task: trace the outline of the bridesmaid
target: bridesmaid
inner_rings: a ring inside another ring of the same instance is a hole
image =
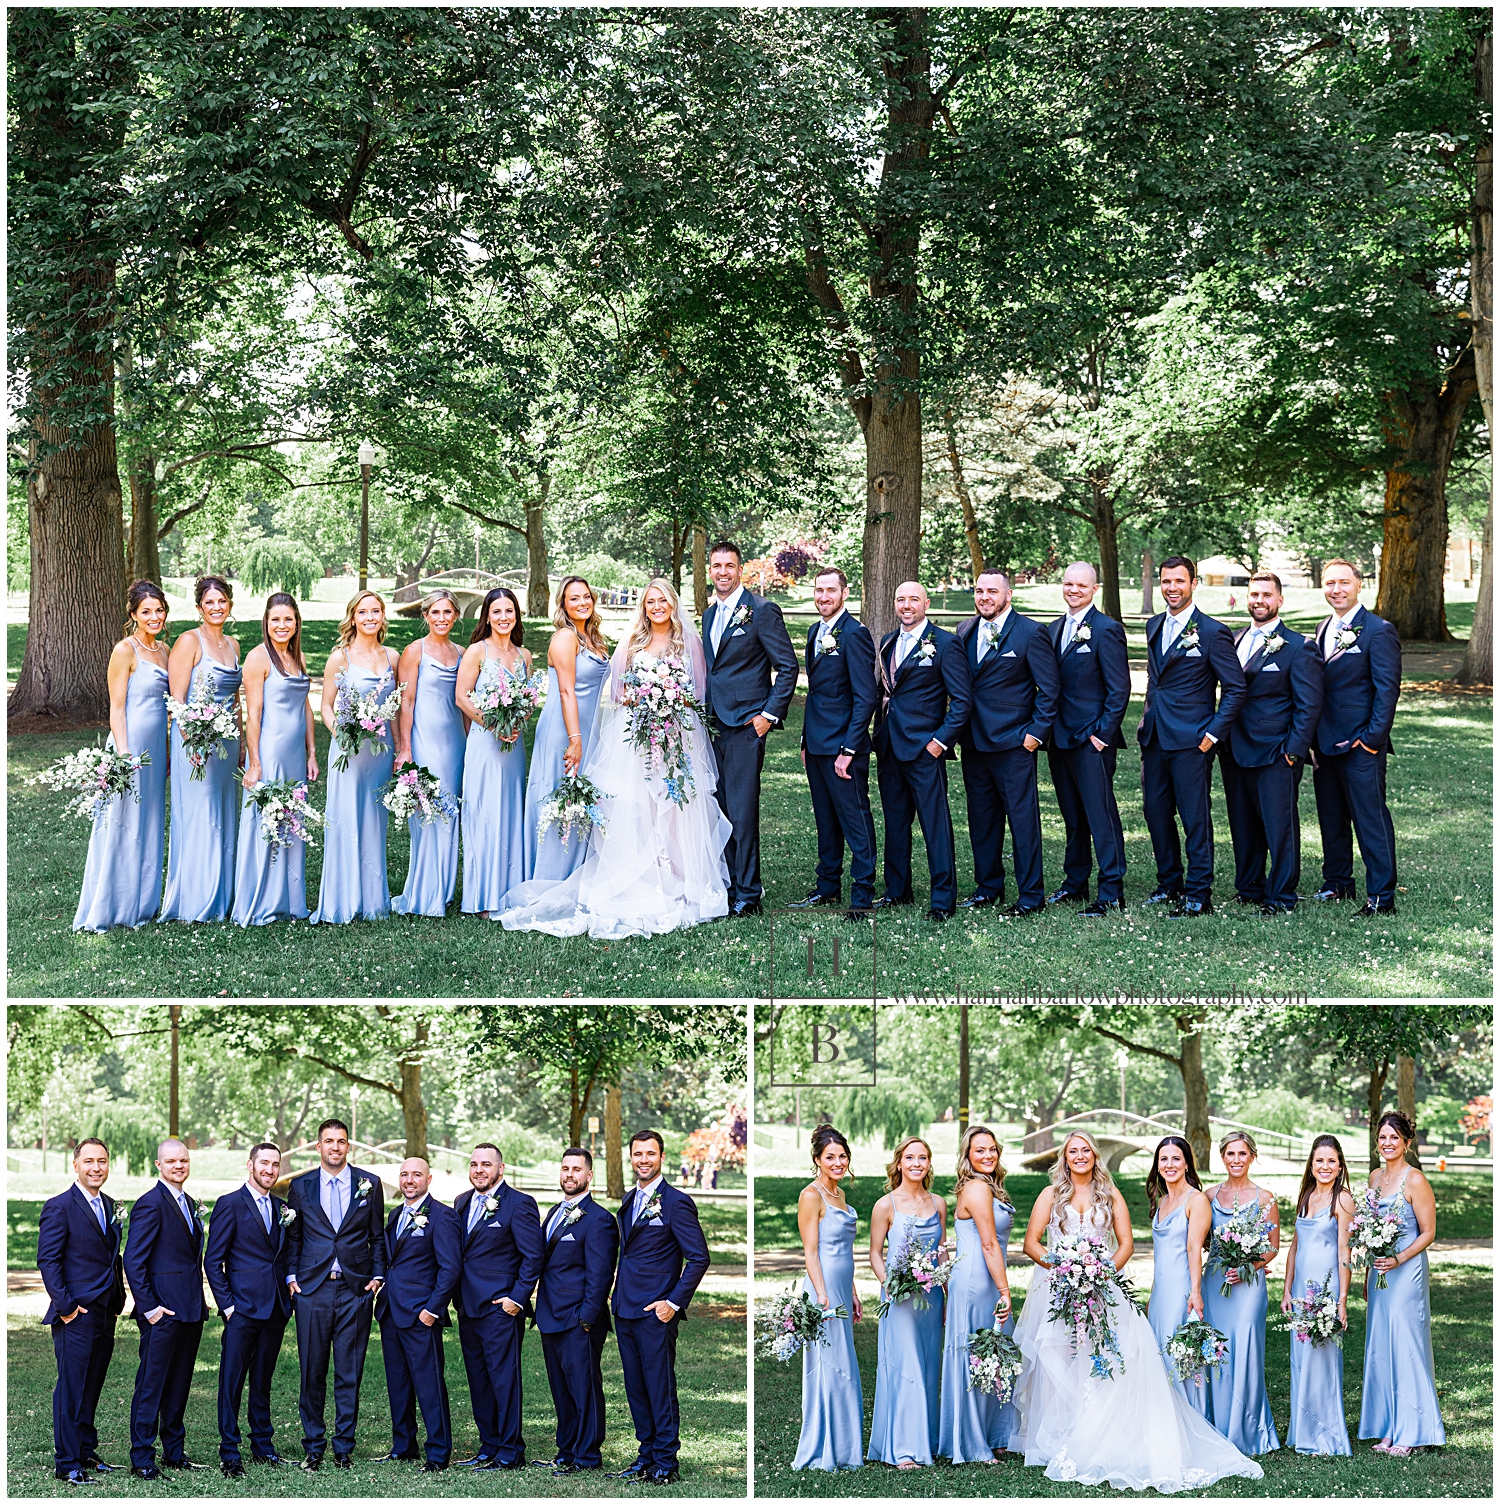
[[[824,1328],[825,1343],[803,1347],[802,1426],[792,1469],[846,1470],[862,1467],[863,1393],[851,1325],[862,1318],[862,1307],[854,1285],[853,1249],[858,1215],[848,1206],[840,1183],[850,1173],[851,1153],[847,1139],[831,1125],[822,1125],[812,1135],[812,1158],[817,1170],[814,1181],[801,1192],[798,1203],[798,1222],[807,1272],[801,1289],[825,1309],[845,1308],[848,1317],[830,1317]]]
[[[310,917],[312,923],[346,923],[358,918],[382,919],[391,911],[386,862],[388,813],[380,800],[393,768],[393,739],[388,722],[375,750],[366,742],[341,771],[337,766],[337,743],[332,747],[325,813],[327,823],[318,907]],[[395,686],[396,652],[384,644],[387,627],[385,603],[377,593],[368,590],[357,594],[350,602],[339,628],[339,644],[328,657],[324,672],[320,715],[331,734],[335,731],[336,686],[345,684],[358,693],[387,697]]]
[[[461,656],[450,635],[459,617],[456,599],[446,590],[439,590],[426,597],[421,611],[429,631],[402,650],[397,673],[403,692],[397,732],[396,764],[412,760],[438,777],[443,791],[454,798],[456,812],[448,821],[409,821],[410,857],[405,889],[391,904],[393,912],[442,917],[456,890],[461,829],[456,803],[462,789],[465,740],[469,721],[455,701],[456,679]]]
[[[1211,1197],[1213,1227],[1229,1222],[1236,1209],[1257,1201],[1270,1228],[1271,1253],[1259,1264],[1251,1283],[1242,1282],[1233,1270],[1225,1274],[1212,1266],[1204,1300],[1206,1321],[1227,1336],[1230,1354],[1223,1369],[1208,1379],[1208,1420],[1245,1455],[1254,1456],[1280,1448],[1266,1391],[1264,1365],[1268,1295],[1265,1271],[1279,1248],[1279,1221],[1276,1201],[1272,1193],[1249,1182],[1248,1173],[1257,1151],[1250,1134],[1236,1129],[1225,1136],[1218,1147],[1228,1176]],[[1225,1279],[1233,1287],[1227,1297],[1219,1293]]]
[[[160,639],[167,626],[168,606],[162,589],[150,581],[134,581],[127,595],[130,633],[113,648],[107,667],[111,729],[107,746],[117,752],[149,754],[149,762],[134,775],[139,801],[120,796],[94,819],[73,930],[103,932],[118,926],[137,927],[150,921],[160,908],[168,765],[166,696],[168,684],[168,654]]]
[[[1173,1134],[1159,1141],[1146,1187],[1152,1213],[1153,1272],[1147,1316],[1160,1350],[1189,1316],[1204,1320],[1202,1270],[1204,1250],[1212,1227],[1213,1216],[1209,1197],[1203,1192],[1190,1142]],[[1207,1384],[1203,1379],[1181,1387],[1188,1402],[1198,1413],[1207,1417],[1209,1406]]]
[[[1282,1313],[1291,1315],[1293,1297],[1305,1297],[1309,1283],[1319,1290],[1331,1277],[1331,1290],[1336,1291],[1340,1324],[1347,1330],[1347,1297],[1350,1280],[1349,1227],[1355,1211],[1342,1148],[1336,1136],[1324,1134],[1314,1140],[1298,1194],[1296,1221],[1286,1257]],[[1287,1444],[1300,1453],[1327,1456],[1350,1456],[1351,1450],[1343,1409],[1343,1349],[1330,1342],[1316,1347],[1290,1336],[1291,1404]]]
[[[878,1325],[878,1364],[871,1435],[866,1458],[905,1470],[932,1464],[939,1437],[939,1389],[943,1359],[944,1296],[934,1290],[924,1311],[909,1300],[893,1305]],[[927,1251],[942,1244],[946,1229],[946,1202],[931,1193],[933,1175],[930,1146],[914,1135],[900,1141],[886,1170],[888,1191],[876,1202],[871,1219],[870,1261],[873,1273],[884,1287],[888,1260],[911,1238]]]
[[[199,779],[193,778],[179,730],[172,728],[171,824],[167,876],[160,920],[192,922],[227,920],[232,907],[240,794],[235,776],[244,759],[242,735],[238,732],[224,759],[211,753]],[[172,649],[169,666],[170,694],[183,703],[206,681],[216,702],[235,707],[236,720],[242,727],[243,713],[238,701],[242,678],[237,640],[226,636],[222,628],[233,610],[231,586],[220,577],[204,576],[196,582],[195,597],[201,620],[200,626],[181,635]]]
[[[969,1390],[969,1334],[995,1325],[998,1304],[1003,1332],[1013,1334],[1014,1326],[1006,1258],[1007,1243],[1014,1221],[1014,1207],[1005,1188],[999,1141],[987,1127],[976,1125],[967,1130],[959,1147],[954,1220],[958,1259],[949,1282],[946,1299],[946,1332],[943,1351],[939,1437],[935,1451],[956,1463],[994,1463],[1007,1448],[1020,1423],[1012,1402],[1001,1405],[993,1393]]]
[[[315,781],[318,775],[313,718],[309,698],[310,681],[300,644],[301,617],[294,596],[278,591],[267,598],[262,625],[262,642],[247,654],[244,662],[246,767],[245,784],[247,791],[263,781]],[[270,845],[261,836],[259,810],[247,794],[240,818],[233,921],[242,926],[267,924],[279,919],[306,918],[305,847],[300,841],[277,853],[273,862]]]
[[[1435,1197],[1431,1185],[1421,1170],[1403,1163],[1416,1129],[1404,1115],[1392,1111],[1379,1119],[1376,1143],[1383,1164],[1370,1178],[1384,1214],[1400,1216],[1402,1228],[1396,1256],[1375,1261],[1374,1270],[1386,1272],[1387,1286],[1383,1290],[1366,1274],[1366,1347],[1359,1438],[1379,1438],[1373,1450],[1404,1459],[1417,1447],[1443,1446],[1445,1435],[1439,1409],[1430,1329],[1428,1247],[1436,1235]]]
[[[486,594],[477,625],[457,671],[456,704],[470,720],[463,767],[463,913],[487,915],[501,911],[506,892],[526,879],[525,797],[526,759],[523,737],[514,737],[509,747],[483,726],[471,693],[496,681],[502,673],[529,675],[532,655],[524,648],[519,602],[510,590],[501,586]]]

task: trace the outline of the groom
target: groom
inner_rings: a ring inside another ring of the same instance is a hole
[[[762,894],[759,851],[760,780],[768,731],[784,720],[798,680],[798,661],[777,605],[744,589],[741,583],[742,557],[737,544],[720,540],[710,551],[709,571],[716,591],[702,618],[707,672],[706,702],[717,728],[714,743],[718,774],[717,799],[733,830],[725,854],[729,874],[731,915],[738,916],[760,913]]]

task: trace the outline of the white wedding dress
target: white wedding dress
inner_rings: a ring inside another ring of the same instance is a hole
[[[1091,1378],[1088,1353],[1073,1354],[1068,1329],[1048,1318],[1050,1271],[1035,1269],[1014,1335],[1025,1360],[1013,1394],[1022,1422],[1010,1448],[1024,1452],[1027,1466],[1044,1465],[1048,1479],[1083,1485],[1107,1483],[1119,1489],[1154,1489],[1165,1494],[1205,1487],[1224,1477],[1262,1478],[1262,1467],[1244,1455],[1190,1406],[1177,1386],[1172,1385],[1150,1324],[1140,1310],[1114,1291],[1115,1331],[1125,1369],[1115,1359],[1115,1378]],[[1061,1214],[1055,1205],[1048,1229],[1049,1245],[1060,1231],[1076,1236],[1085,1220],[1065,1201]],[[1115,1249],[1108,1208],[1092,1209],[1092,1229]]]
[[[599,696],[598,723],[583,773],[601,792],[604,829],[592,831],[587,859],[564,880],[530,880],[510,890],[496,918],[509,930],[534,930],[558,936],[588,935],[599,940],[668,933],[728,914],[728,873],[724,852],[732,830],[715,797],[718,768],[707,732],[695,720],[689,744],[695,794],[682,808],[667,797],[659,771],[650,771],[626,735],[627,718],[618,702],[628,644],[622,643],[613,656],[609,692]],[[678,614],[700,704],[707,680],[701,640]]]

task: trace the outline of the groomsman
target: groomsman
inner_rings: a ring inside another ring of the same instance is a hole
[[[614,1217],[591,1198],[592,1156],[587,1148],[574,1146],[564,1151],[558,1180],[563,1196],[544,1221],[545,1247],[533,1321],[540,1332],[549,1385],[557,1418],[557,1452],[550,1464],[538,1459],[532,1464],[561,1474],[600,1469],[606,1417],[600,1360],[610,1327],[608,1303],[619,1247],[619,1230]]]
[[[247,1412],[253,1461],[275,1465],[282,1461],[275,1450],[270,1405],[271,1384],[293,1303],[287,1288],[288,1256],[285,1203],[270,1191],[280,1176],[280,1152],[273,1143],[257,1143],[249,1152],[247,1184],[215,1201],[207,1240],[206,1273],[213,1299],[224,1321],[218,1391],[221,1473],[230,1478],[244,1478],[238,1417],[247,1378],[250,1384]]]
[[[946,762],[970,712],[971,686],[963,648],[954,635],[927,621],[928,593],[919,583],[905,582],[896,589],[895,608],[900,628],[884,637],[877,660],[882,689],[873,738],[885,825],[884,862],[885,892],[876,909],[912,903],[912,819],[919,821],[927,849],[930,878],[930,919],[945,920],[956,911],[957,893],[953,830],[948,798]]]
[[[1246,600],[1251,623],[1236,636],[1236,649],[1248,686],[1243,710],[1218,751],[1235,859],[1235,889],[1240,902],[1256,905],[1268,916],[1291,911],[1296,905],[1300,863],[1300,831],[1297,803],[1302,773],[1323,704],[1323,665],[1312,640],[1286,627],[1278,618],[1284,600],[1280,578],[1269,571],[1251,576]]]
[[[1245,682],[1230,629],[1192,605],[1198,576],[1192,559],[1172,555],[1161,563],[1159,581],[1167,610],[1152,617],[1147,626],[1147,689],[1143,716],[1137,734],[1142,753],[1144,811],[1155,855],[1158,884],[1147,905],[1171,903],[1170,917],[1194,917],[1212,912],[1213,834],[1210,797],[1212,754],[1237,719],[1245,696]],[[1177,819],[1181,819],[1184,841],[1178,842]],[[1182,866],[1183,843],[1187,853],[1187,874]]]
[[[525,1319],[543,1262],[543,1240],[536,1200],[505,1183],[503,1157],[498,1147],[486,1142],[474,1147],[469,1168],[470,1189],[457,1197],[454,1207],[462,1237],[462,1270],[457,1292],[460,1341],[480,1443],[478,1452],[460,1466],[517,1470],[525,1466],[525,1447],[521,1429],[522,1387],[520,1358]]]
[[[1005,570],[983,570],[974,583],[976,615],[957,628],[972,686],[969,717],[958,738],[977,888],[961,907],[975,909],[998,903],[1004,898],[1003,840],[1009,822],[1018,900],[1003,912],[1013,918],[1042,912],[1045,900],[1036,753],[1048,738],[1058,706],[1059,678],[1056,650],[1044,627],[1012,610],[1012,582]]]
[[[452,1449],[450,1410],[444,1371],[443,1329],[449,1324],[447,1308],[460,1274],[461,1260],[458,1218],[453,1210],[430,1196],[431,1170],[425,1158],[412,1157],[402,1161],[397,1178],[404,1202],[392,1211],[385,1230],[386,1279],[376,1298],[376,1315],[381,1324],[382,1348],[392,1422],[392,1444],[380,1462],[417,1460],[416,1407],[419,1402],[427,1434],[424,1472],[444,1471],[449,1465]]]
[[[320,1166],[290,1180],[287,1203],[294,1216],[288,1227],[288,1288],[293,1297],[300,1367],[299,1407],[305,1454],[301,1468],[318,1470],[328,1443],[325,1418],[328,1367],[331,1356],[334,1376],[335,1424],[332,1442],[335,1467],[350,1468],[356,1437],[360,1387],[370,1332],[374,1298],[385,1278],[384,1204],[380,1178],[348,1163],[348,1125],[330,1118],[319,1125],[317,1137]]]
[[[1100,583],[1094,565],[1078,561],[1065,570],[1062,588],[1067,611],[1051,625],[1051,637],[1059,657],[1061,693],[1049,740],[1049,769],[1066,832],[1064,883],[1046,900],[1050,904],[1089,897],[1091,842],[1099,873],[1097,898],[1079,912],[1093,918],[1124,909],[1125,847],[1114,787],[1117,751],[1126,745],[1121,728],[1131,689],[1126,635],[1122,624],[1093,606]]]
[[[156,1436],[160,1431],[163,1467],[179,1470],[202,1470],[204,1466],[186,1458],[184,1415],[206,1313],[203,1297],[203,1226],[195,1201],[182,1190],[190,1171],[190,1154],[183,1141],[168,1138],[159,1145],[156,1163],[161,1179],[133,1204],[123,1262],[140,1334],[139,1362],[131,1408],[131,1475],[148,1481],[160,1478],[155,1455]]]
[[[1358,605],[1362,573],[1346,560],[1333,560],[1323,568],[1323,589],[1333,614],[1319,626],[1316,642],[1325,667],[1324,706],[1317,733],[1314,790],[1324,853],[1321,889],[1311,897],[1321,902],[1355,897],[1352,833],[1357,835],[1366,873],[1366,903],[1355,913],[1359,916],[1394,914],[1396,885],[1395,836],[1386,796],[1386,761],[1401,682],[1401,648],[1396,628]]]
[[[778,605],[746,590],[741,583],[742,558],[738,545],[720,540],[710,550],[709,571],[716,593],[703,614],[703,638],[708,671],[706,699],[715,727],[714,746],[718,772],[717,799],[733,830],[725,852],[730,880],[730,913],[736,916],[760,913],[762,897],[759,839],[760,781],[768,732],[784,721],[797,683],[798,663]]]
[[[875,830],[868,794],[870,744],[869,725],[879,694],[874,642],[869,630],[846,610],[848,581],[841,569],[820,570],[814,578],[814,602],[821,620],[809,627],[805,652],[808,683],[802,737],[802,759],[809,783],[818,840],[818,859],[815,887],[791,908],[837,906],[841,901],[843,853],[848,844],[851,870],[850,916],[864,916],[872,910],[876,853]]]
[[[693,1200],[662,1178],[663,1140],[655,1130],[642,1130],[631,1138],[629,1151],[636,1182],[619,1212],[620,1255],[612,1302],[625,1386],[638,1444],[638,1457],[629,1467],[610,1476],[662,1485],[678,1480],[679,1412],[675,1371],[676,1336],[692,1296],[709,1267],[709,1256]]]
[[[124,1308],[125,1298],[120,1247],[122,1232],[115,1201],[101,1190],[110,1170],[108,1148],[97,1138],[86,1138],[73,1150],[74,1185],[44,1203],[40,1216],[37,1263],[50,1301],[42,1321],[52,1329],[57,1371],[53,1408],[55,1477],[73,1486],[90,1483],[95,1472],[113,1472],[118,1468],[99,1459],[95,1412],[114,1348],[116,1320]]]

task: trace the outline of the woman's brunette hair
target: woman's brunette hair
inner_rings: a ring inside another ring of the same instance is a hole
[[[132,583],[127,594],[127,609],[128,615],[125,630],[127,638],[136,630],[135,614],[146,600],[155,599],[161,602],[165,614],[170,610],[166,595],[160,586],[149,580],[142,579]],[[164,639],[167,624],[164,616],[162,633],[157,636]]]
[[[845,1179],[852,1175],[852,1151],[848,1141],[844,1135],[830,1124],[823,1124],[816,1128],[811,1138],[811,1157],[815,1165],[819,1164],[820,1156],[830,1144],[836,1144],[842,1147],[849,1158],[850,1170]]]
[[[492,606],[497,599],[504,597],[510,601],[515,613],[515,621],[509,636],[513,646],[522,647],[524,639],[521,610],[517,597],[509,588],[501,586],[490,590],[484,598],[475,627],[470,639],[470,644],[478,643],[490,637],[493,631],[489,619]]]
[[[286,651],[294,672],[305,673],[300,644],[300,634],[302,623],[299,608],[294,596],[286,592],[274,592],[267,598],[262,619],[262,643],[273,666],[284,678],[288,672],[269,633],[269,619],[273,607],[289,606],[293,612],[296,624],[294,631],[286,646]]]
[[[1313,1159],[1320,1148],[1332,1147],[1338,1158],[1339,1170],[1332,1187],[1329,1215],[1335,1216],[1342,1191],[1350,1190],[1349,1175],[1342,1147],[1336,1136],[1329,1134],[1316,1136],[1312,1144],[1301,1181],[1296,1206],[1297,1216],[1305,1216],[1313,1193],[1319,1187],[1313,1172]]]
[[[887,1190],[893,1192],[901,1186],[904,1180],[901,1163],[905,1150],[913,1144],[921,1145],[928,1153],[928,1168],[922,1183],[923,1189],[930,1191],[934,1175],[932,1161],[932,1153],[930,1145],[918,1136],[908,1135],[898,1143],[886,1168]]]
[[[349,602],[339,628],[339,645],[346,650],[352,645],[358,635],[355,620],[355,614],[362,602],[368,598],[372,598],[379,603],[381,610],[381,623],[376,635],[377,643],[384,644],[387,630],[387,618],[386,605],[382,597],[374,590],[364,590],[356,594]]]
[[[559,630],[572,629],[579,632],[588,647],[603,655],[609,653],[603,634],[603,623],[598,607],[598,594],[584,577],[576,575],[567,575],[561,582],[557,591],[553,622],[555,628]],[[580,632],[576,623],[568,614],[566,608],[566,593],[572,584],[582,584],[589,592],[592,605],[589,617]]]
[[[1001,1147],[999,1137],[985,1125],[972,1125],[965,1131],[959,1146],[955,1193],[955,1200],[971,1180],[982,1181],[990,1186],[992,1195],[1008,1205],[1013,1205],[1009,1194],[1005,1189],[1004,1183],[1006,1172],[1002,1162],[998,1158]],[[995,1144],[997,1152],[997,1165],[994,1174],[985,1174],[974,1167],[970,1157],[970,1151],[974,1140],[981,1135],[989,1137]]]
[[[210,574],[199,577],[195,582],[194,591],[195,604],[201,608],[205,595],[212,589],[218,589],[232,605],[233,593],[231,586],[224,578]]]
[[[1162,1148],[1169,1145],[1178,1147],[1182,1152],[1186,1161],[1185,1177],[1189,1185],[1201,1191],[1202,1185],[1196,1166],[1195,1157],[1191,1144],[1183,1136],[1169,1135],[1162,1138],[1157,1145],[1146,1184],[1149,1205],[1153,1218],[1159,1201],[1167,1194],[1167,1184],[1159,1168],[1159,1159]]]
[[[1388,1124],[1392,1126],[1408,1146],[1414,1141],[1416,1134],[1416,1127],[1410,1118],[1398,1111],[1390,1111],[1381,1115],[1376,1126],[1376,1134]]]

